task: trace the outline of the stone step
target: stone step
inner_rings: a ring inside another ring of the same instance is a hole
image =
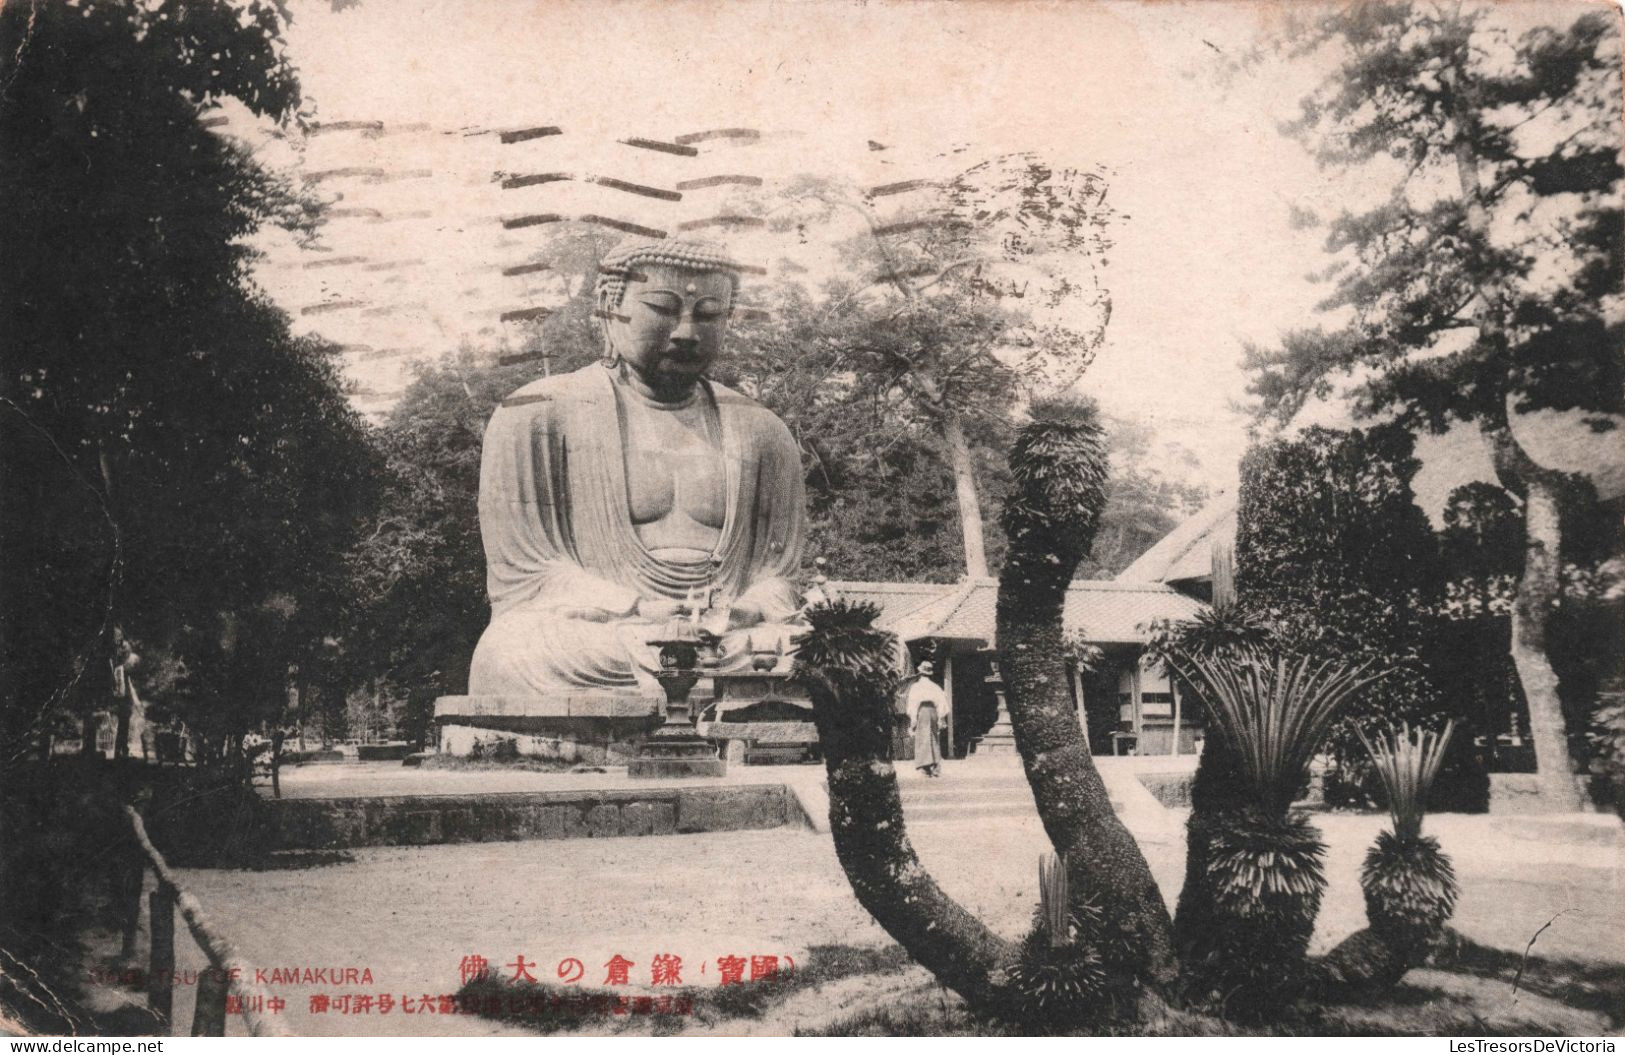
[[[1003,799],[987,801],[949,801],[904,803],[904,816],[907,823],[949,820],[971,817],[995,817],[1028,818],[1036,820],[1038,816],[1032,797],[1021,799]],[[1124,813],[1124,805],[1114,798],[1111,803],[1114,811],[1120,815]]]
[[[958,805],[948,804],[910,809],[905,807],[905,821],[909,824],[959,821],[973,818],[982,821],[1005,818],[1015,821],[1038,821],[1038,816],[1030,801],[1023,807],[1006,804],[972,805]]]
[[[903,785],[899,790],[903,803],[919,802],[994,799],[1020,799],[1031,803],[1033,796],[1029,786],[966,787],[946,782],[934,783],[924,787]]]

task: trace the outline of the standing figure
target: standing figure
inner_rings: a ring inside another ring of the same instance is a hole
[[[940,715],[946,711],[946,696],[943,689],[932,678],[934,666],[929,660],[918,665],[918,676],[908,691],[906,702],[911,732],[915,743],[914,760],[916,768],[931,777],[941,777],[941,764],[939,727]]]

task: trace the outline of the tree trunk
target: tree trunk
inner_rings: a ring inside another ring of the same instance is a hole
[[[890,761],[892,719],[891,692],[896,679],[885,674],[889,666],[889,636],[867,630],[873,639],[872,654],[844,664],[852,670],[825,669],[805,662],[807,654],[817,655],[817,644],[803,648],[796,673],[809,690],[828,777],[831,829],[838,858],[858,901],[917,962],[979,1010],[998,1011],[1006,965],[1014,960],[1017,950],[944,893],[920,863],[906,833],[894,768]]]
[[[1554,811],[1580,810],[1581,800],[1569,759],[1567,734],[1557,690],[1557,679],[1546,650],[1546,627],[1559,592],[1561,526],[1555,491],[1562,475],[1538,466],[1511,434],[1509,398],[1502,401],[1497,418],[1480,425],[1490,443],[1500,484],[1525,498],[1525,567],[1519,582],[1513,611],[1511,655],[1527,700],[1542,796]],[[1453,148],[1467,229],[1487,242],[1489,222],[1473,144],[1474,102],[1463,94],[1467,89],[1458,76],[1450,78],[1455,128]],[[1478,320],[1480,341],[1505,345],[1505,328],[1493,290],[1480,295],[1483,303]]]
[[[280,769],[285,738],[285,730],[279,725],[274,731],[271,739],[270,770],[273,798],[278,799],[282,797],[280,791]]]
[[[308,719],[311,679],[309,672],[309,663],[300,665],[296,688],[296,722],[298,750],[302,751],[306,750],[306,727]]]
[[[1107,454],[1092,407],[1060,401],[1032,407],[1033,421],[1020,429],[1009,460],[1015,485],[1003,509],[1009,548],[999,580],[995,631],[1013,729],[1038,812],[1054,847],[1065,862],[1072,896],[1091,901],[1102,911],[1107,928],[1100,952],[1112,974],[1134,974],[1154,995],[1170,994],[1179,977],[1169,913],[1144,856],[1115,811],[1071,708],[1063,630],[1064,603],[1071,578],[1092,544],[1106,500]]]
[[[96,757],[97,749],[97,735],[100,725],[98,714],[94,708],[94,703],[87,698],[86,708],[90,708],[82,715],[81,734],[81,748],[80,757],[87,759]]]
[[[1569,811],[1582,808],[1570,756],[1567,730],[1558,689],[1558,679],[1547,652],[1547,624],[1560,595],[1559,577],[1561,532],[1555,490],[1537,476],[1528,482],[1525,510],[1525,564],[1511,616],[1512,657],[1524,689],[1542,794],[1554,808]]]
[[[1115,935],[1102,951],[1109,965],[1132,971],[1155,992],[1168,994],[1178,978],[1169,912],[1142,852],[1116,813],[1070,706],[1061,620],[1066,585],[1075,564],[1061,569],[1047,560],[1035,561],[1018,552],[1018,538],[1012,537],[1012,551],[1001,576],[996,633],[1012,725],[1038,812],[1051,842],[1066,864],[1070,889],[1098,904]],[[1110,953],[1131,952],[1132,962],[1111,964]],[[1046,572],[1051,582],[1037,581]]]
[[[1191,813],[1187,823],[1187,849],[1186,872],[1175,915],[1174,934],[1177,951],[1185,971],[1197,982],[1206,971],[1207,965],[1223,957],[1225,950],[1221,947],[1213,891],[1209,873],[1212,856],[1212,833],[1218,822],[1243,810],[1252,801],[1241,784],[1240,760],[1217,729],[1204,700],[1202,707],[1205,726],[1210,732],[1198,760],[1191,790]]]
[[[123,691],[118,694],[116,705],[116,738],[114,748],[114,759],[126,759],[129,755],[128,744],[132,721],[135,695],[131,680],[133,676],[130,670],[126,669],[119,686]]]
[[[986,558],[982,514],[975,480],[974,465],[963,429],[957,414],[951,411],[945,413],[942,422],[942,434],[947,447],[954,480],[961,521],[967,576],[974,578],[984,578],[990,575]]]
[[[1523,571],[1518,583],[1511,619],[1511,655],[1527,704],[1542,800],[1554,812],[1580,811],[1583,806],[1570,755],[1567,730],[1558,689],[1558,678],[1547,653],[1547,629],[1551,614],[1559,600],[1562,532],[1558,496],[1563,474],[1537,466],[1514,437],[1508,424],[1488,431],[1497,472],[1502,484],[1524,496],[1525,553]]]

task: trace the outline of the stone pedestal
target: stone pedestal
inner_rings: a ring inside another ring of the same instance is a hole
[[[676,730],[668,734],[666,727],[642,742],[637,757],[628,762],[628,776],[634,778],[686,777],[720,777],[726,774],[726,762],[719,757],[716,745],[711,741],[693,732],[691,728],[686,731]]]
[[[463,757],[476,756],[498,759],[511,755],[583,764],[617,764],[635,756],[639,742],[662,725],[662,700],[637,693],[583,693],[540,696],[447,696],[436,699],[436,751]]]
[[[1001,693],[996,721],[992,728],[975,742],[971,753],[979,755],[1002,754],[1015,754],[1018,750],[1010,718]]]
[[[992,728],[975,742],[971,750],[971,754],[984,755],[1013,754],[1018,752],[1012,724],[1008,712],[1001,669],[996,661],[991,664],[991,674],[983,680],[993,688],[997,703],[996,719]]]
[[[690,693],[702,675],[697,662],[699,648],[704,647],[713,656],[714,639],[690,638],[699,632],[679,620],[668,625],[665,637],[649,643],[660,648],[661,668],[655,674],[666,695],[664,724],[640,745],[636,756],[628,765],[628,776],[634,778],[680,777],[720,777],[726,773],[726,761],[718,756],[716,745],[698,733],[689,700]]]

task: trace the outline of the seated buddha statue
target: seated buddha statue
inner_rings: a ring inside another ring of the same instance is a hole
[[[660,698],[657,651],[648,643],[673,616],[693,619],[720,638],[720,671],[747,668],[751,650],[787,649],[800,599],[794,585],[805,534],[804,493],[799,449],[782,421],[758,403],[709,379],[708,372],[720,353],[739,284],[739,270],[718,246],[673,240],[622,243],[601,263],[596,298],[605,351],[602,364],[526,384],[500,403],[485,432],[478,507],[493,618],[474,651],[469,695],[525,695],[637,689]]]

